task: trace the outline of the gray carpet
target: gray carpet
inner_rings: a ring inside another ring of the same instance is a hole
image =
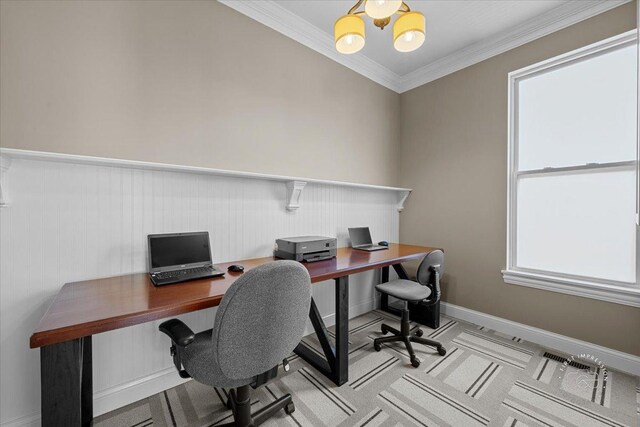
[[[279,378],[253,392],[254,408],[258,408],[289,392],[293,394],[296,410],[292,416],[285,415],[284,411],[264,425],[271,426],[495,426],[640,426],[640,379],[595,364],[588,370],[563,365],[563,359],[557,360],[544,356],[546,351],[565,357],[562,353],[451,318],[443,317],[439,328],[435,331],[422,326],[425,335],[442,342],[448,351],[445,357],[438,356],[433,349],[418,345],[413,346],[422,362],[419,368],[411,367],[405,348],[399,344],[386,345],[381,352],[374,352],[372,339],[381,335],[380,323],[398,326],[398,319],[384,312],[373,311],[350,321],[350,365],[349,382],[341,387],[336,386],[296,356],[291,359],[291,369],[287,374],[280,370]],[[227,395],[225,390],[212,388],[191,381],[97,418],[93,425],[102,427],[119,426],[214,426],[231,420],[230,412],[222,405]],[[319,352],[320,348],[314,336],[308,336],[303,340]],[[576,362],[586,362],[578,357]]]

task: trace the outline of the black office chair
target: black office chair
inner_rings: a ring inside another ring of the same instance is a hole
[[[282,409],[289,415],[295,410],[291,395],[287,394],[252,414],[249,387],[257,388],[276,376],[279,363],[283,362],[288,371],[286,359],[302,339],[311,302],[311,286],[310,277],[305,267],[294,261],[275,261],[251,269],[238,278],[226,292],[218,308],[213,328],[196,334],[185,324],[176,318],[162,323],[158,328],[172,339],[171,354],[181,378],[192,378],[201,383],[211,386],[236,389],[230,391],[227,407],[233,411],[234,422],[223,425],[241,427],[259,425]]]
[[[433,250],[422,260],[417,272],[417,282],[401,279],[391,281],[377,285],[376,289],[380,292],[394,297],[404,301],[404,307],[402,311],[401,326],[400,331],[385,324],[381,325],[381,332],[386,335],[390,331],[394,336],[382,337],[374,340],[374,349],[379,352],[383,343],[402,341],[409,352],[411,364],[415,367],[420,366],[420,360],[416,357],[411,342],[435,347],[440,355],[445,355],[446,351],[441,343],[422,337],[423,331],[417,326],[410,328],[410,315],[408,307],[409,302],[421,302],[423,306],[436,304],[440,299],[440,287],[439,280],[444,271],[444,253],[440,250]]]

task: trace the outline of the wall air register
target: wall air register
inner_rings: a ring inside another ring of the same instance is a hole
[[[543,357],[556,361],[562,364],[566,363],[569,366],[582,370],[593,371],[593,367],[570,359],[569,358],[554,354],[549,352],[545,352]]]

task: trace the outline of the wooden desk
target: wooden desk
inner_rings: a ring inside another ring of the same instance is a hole
[[[30,348],[41,348],[41,380],[42,426],[64,426],[90,425],[93,416],[92,363],[91,336],[96,334],[172,316],[217,306],[227,290],[241,273],[227,272],[224,277],[212,278],[159,287],[155,287],[144,273],[65,284],[51,304],[30,339]],[[382,267],[382,281],[388,280],[389,266],[393,266],[400,276],[406,279],[406,273],[399,263],[423,257],[436,248],[395,244],[391,244],[388,250],[370,252],[339,248],[336,259],[302,264],[308,269],[313,283],[335,279],[336,310],[335,345],[331,339],[314,301],[311,305],[310,319],[325,354],[325,360],[302,344],[294,350],[297,354],[339,385],[348,381],[348,275]],[[243,264],[247,270],[276,259],[272,257],[266,257],[218,264],[224,271],[230,264]]]

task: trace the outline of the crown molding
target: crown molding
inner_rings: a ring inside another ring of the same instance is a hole
[[[254,1],[248,0],[217,0],[221,3],[263,24],[345,66],[377,83],[399,93],[402,81],[399,75],[361,53],[346,55],[338,53],[335,48],[333,38],[322,30],[271,0]]]
[[[398,93],[402,93],[537,39],[632,1],[626,0],[569,1],[514,28],[502,32],[494,36],[468,46],[405,75],[401,76],[362,54],[342,55],[335,50],[333,39],[330,35],[271,0],[254,1],[248,0],[217,0],[221,3],[259,22],[308,47],[368,78]]]
[[[627,3],[632,0],[600,0],[596,3],[592,2],[572,1],[563,4],[547,12],[529,20],[515,28],[505,31],[485,40],[468,46],[403,76],[399,93],[407,91],[427,83],[525,44]]]

